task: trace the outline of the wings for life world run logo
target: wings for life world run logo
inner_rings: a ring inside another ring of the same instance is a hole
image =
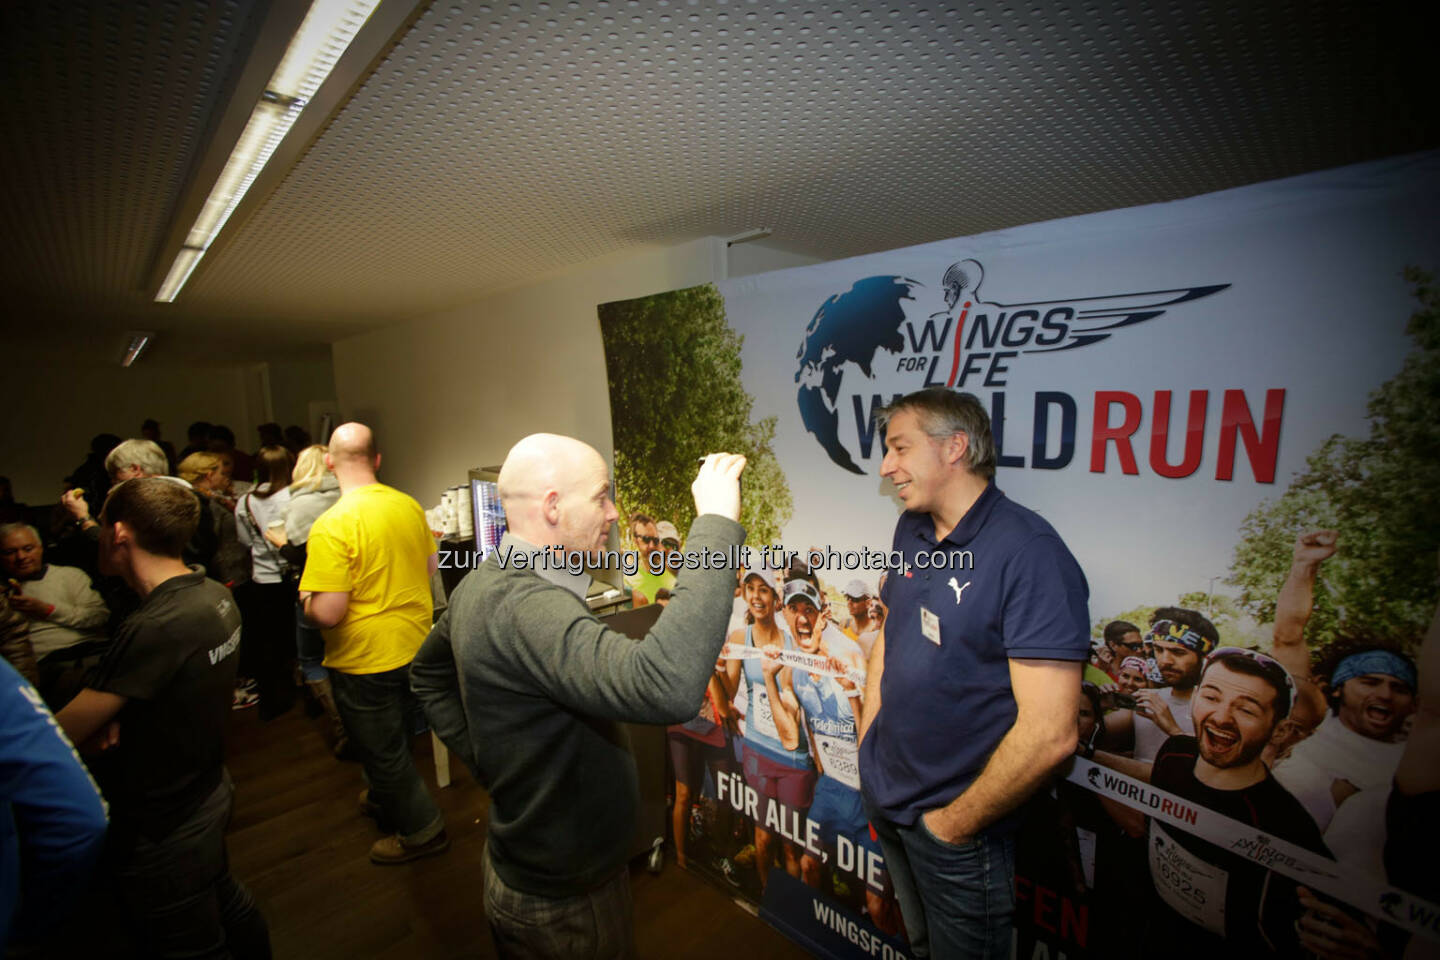
[[[984,274],[981,263],[969,258],[949,266],[941,280],[945,309],[919,316],[924,283],[900,276],[872,276],[827,299],[811,319],[798,353],[797,400],[802,422],[835,464],[858,475],[868,472],[862,464],[883,457],[883,441],[874,422],[875,409],[911,391],[933,386],[991,395],[991,417],[1001,466],[1061,469],[1073,461],[1081,410],[1075,397],[1057,390],[1035,393],[1032,438],[1024,453],[1005,445],[1006,376],[1028,355],[1060,353],[1100,344],[1127,327],[1195,309],[1193,305],[1231,287],[1229,283],[1053,300],[1003,303],[983,300],[980,289]],[[1233,479],[1237,444],[1243,446],[1258,482],[1273,482],[1285,390],[1273,389],[1249,398],[1243,390],[1221,390],[1216,479]],[[1123,473],[1139,473],[1135,438],[1145,407],[1141,396],[1122,390],[1096,390],[1091,410],[1091,472],[1105,472],[1109,450]],[[1152,397],[1150,467],[1162,477],[1184,477],[1196,472],[1202,457],[1211,403],[1209,390],[1190,390],[1183,423],[1184,451],[1176,463],[1168,449],[1173,391],[1162,390]]]

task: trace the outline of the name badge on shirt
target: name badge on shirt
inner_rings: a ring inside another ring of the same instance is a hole
[[[926,608],[921,606],[921,618],[922,632],[925,637],[937,646],[941,644],[940,622],[938,616]]]

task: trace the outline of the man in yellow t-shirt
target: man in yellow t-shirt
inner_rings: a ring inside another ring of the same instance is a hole
[[[375,843],[369,855],[376,864],[402,863],[449,849],[443,819],[411,759],[405,706],[409,696],[409,664],[429,631],[433,615],[429,581],[437,566],[436,549],[422,510],[412,497],[376,481],[380,460],[370,428],[358,423],[345,423],[333,432],[325,462],[339,481],[342,497],[314,522],[307,544],[307,560],[299,591],[308,620],[322,628],[334,697],[351,743],[363,763],[369,788],[361,798],[361,810],[397,831]]]

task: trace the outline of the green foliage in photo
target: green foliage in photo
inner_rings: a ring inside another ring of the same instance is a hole
[[[742,523],[752,546],[778,542],[780,531],[793,509],[787,482],[773,451],[775,417],[751,422],[753,401],[741,382],[741,338],[727,323],[722,295],[712,284],[632,300],[603,304],[599,308],[606,359],[612,415],[617,503],[626,514],[641,512],[674,522],[683,535],[695,517],[691,488],[699,457],[712,452],[742,453],[749,459],[742,481]]]
[[[1436,551],[1440,544],[1440,292],[1429,273],[1409,267],[1403,277],[1414,287],[1419,306],[1405,328],[1416,345],[1396,375],[1372,393],[1367,407],[1371,431],[1364,437],[1332,436],[1308,457],[1306,468],[1277,500],[1264,502],[1243,521],[1228,583],[1241,588],[1240,606],[1261,621],[1273,620],[1277,594],[1290,568],[1293,545],[1299,533],[1325,528],[1338,530],[1338,552],[1323,565],[1315,590],[1315,608],[1307,628],[1307,639],[1313,650],[1344,633],[1416,646],[1436,603]]]

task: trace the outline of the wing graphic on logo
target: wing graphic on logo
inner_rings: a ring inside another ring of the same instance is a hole
[[[1024,353],[1055,352],[1085,346],[1108,339],[1112,331],[1162,316],[1169,307],[1203,298],[1228,288],[1229,283],[1186,288],[1138,292],[1117,295],[1017,303],[995,303],[1008,311],[1016,309],[1043,309],[1058,306],[1074,306],[1077,312],[1065,337],[1059,344],[1025,349]]]

